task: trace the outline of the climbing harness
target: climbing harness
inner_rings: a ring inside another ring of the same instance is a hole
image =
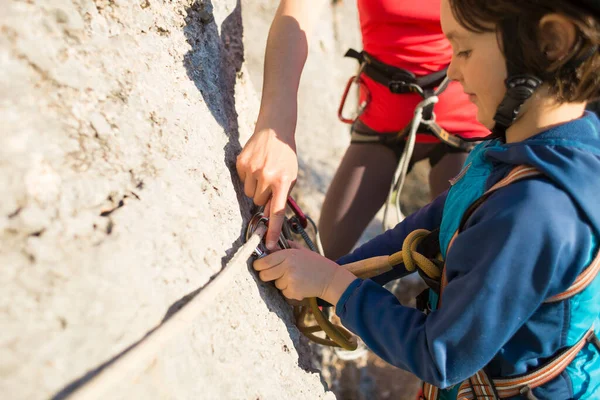
[[[383,225],[383,231],[391,228],[404,219],[400,204],[400,196],[410,164],[415,145],[417,132],[426,131],[434,135],[445,147],[436,148],[437,153],[447,148],[457,149],[459,151],[469,152],[474,146],[472,142],[449,133],[438,124],[433,110],[434,106],[439,100],[439,95],[447,88],[449,81],[446,75],[447,69],[442,70],[422,77],[417,77],[409,71],[382,63],[365,51],[359,52],[350,48],[344,56],[354,58],[358,61],[360,66],[358,74],[350,78],[345,88],[338,110],[338,118],[344,123],[355,124],[368,106],[371,100],[371,96],[361,77],[363,74],[386,87],[394,94],[419,94],[423,100],[415,107],[414,116],[409,125],[397,135],[391,135],[377,134],[373,135],[365,134],[352,130],[352,143],[382,143],[388,146],[387,136],[392,136],[392,142],[406,141],[399,156],[399,160],[384,208]],[[366,96],[359,106],[356,117],[352,118],[345,117],[343,113],[348,94],[353,85],[363,86]],[[396,219],[392,222],[388,222],[388,211],[391,202],[396,210]],[[434,154],[436,158],[439,154]]]
[[[338,117],[343,123],[354,124],[369,105],[371,96],[362,78],[363,74],[386,87],[394,94],[417,94],[424,100],[432,96],[440,94],[446,88],[448,81],[446,74],[447,68],[424,76],[418,77],[409,71],[386,64],[378,60],[365,51],[359,52],[353,49],[349,49],[344,56],[358,60],[359,70],[357,74],[349,79],[342,96],[338,110]],[[430,123],[422,127],[441,141],[451,147],[468,151],[472,149],[473,145],[470,141],[449,133],[436,123],[434,118]],[[366,94],[365,98],[359,105],[355,118],[344,117],[343,111],[349,92],[353,85],[362,86]],[[432,120],[434,103],[430,103],[423,110],[423,121]],[[408,127],[399,133],[400,138],[408,131]],[[372,139],[364,138],[364,141],[376,141]]]
[[[417,94],[426,99],[432,91],[446,78],[446,69],[421,77],[417,77],[412,73],[406,70],[388,65],[378,60],[365,51],[359,52],[353,49],[349,49],[343,57],[355,58],[360,65],[358,74],[349,80],[342,97],[338,111],[338,115],[343,122],[350,124],[354,122],[359,115],[354,118],[349,118],[343,117],[343,111],[349,90],[353,84],[364,84],[361,77],[363,74],[375,81],[387,87],[391,93],[398,94],[405,94],[412,93]],[[368,96],[359,108],[359,112],[368,106],[370,100]],[[431,107],[428,112],[432,111],[434,107]]]

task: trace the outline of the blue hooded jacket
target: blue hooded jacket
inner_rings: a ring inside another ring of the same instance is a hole
[[[411,372],[421,379],[441,388],[447,388],[462,382],[487,365],[491,377],[508,377],[530,372],[546,362],[559,352],[577,342],[590,327],[600,330],[600,276],[579,295],[560,302],[544,304],[544,300],[566,290],[597,254],[600,235],[600,123],[595,114],[587,113],[581,118],[553,128],[518,143],[504,144],[496,140],[480,144],[470,155],[461,178],[451,189],[389,231],[379,236],[338,261],[342,264],[399,251],[406,236],[415,229],[440,229],[441,250],[445,255],[448,284],[444,291],[442,308],[426,315],[419,311],[401,305],[393,294],[380,286],[381,281],[355,279],[336,304],[336,311],[344,325],[361,337],[367,346],[390,364]],[[600,357],[597,349],[588,344],[559,377],[532,392],[540,399],[595,398],[600,395]],[[544,176],[519,181],[495,192],[471,216],[447,253],[448,243],[466,208],[486,190],[501,179],[514,167],[524,164],[536,167]],[[388,277],[400,277],[409,273],[400,265]]]

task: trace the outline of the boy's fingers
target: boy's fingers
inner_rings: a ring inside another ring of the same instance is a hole
[[[280,252],[275,252],[265,257],[258,259],[254,261],[253,266],[255,270],[260,271],[266,270],[274,267],[280,264],[285,260],[287,256],[287,252],[279,251]]]
[[[278,279],[274,282],[277,289],[278,289],[282,291],[287,289],[288,285],[287,279],[283,278],[279,278],[281,279]]]
[[[284,275],[286,271],[286,267],[284,263],[280,263],[280,264],[268,269],[260,271],[259,276],[262,281],[266,282],[276,280],[280,278]]]

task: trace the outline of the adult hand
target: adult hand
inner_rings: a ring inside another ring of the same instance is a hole
[[[269,227],[266,237],[266,246],[271,250],[276,250],[276,243],[281,231],[287,197],[297,177],[298,167],[294,137],[297,119],[297,97],[301,74],[308,55],[309,37],[319,18],[320,10],[328,3],[324,0],[281,0],[270,28],[266,46],[261,104],[256,128],[252,137],[244,148],[237,161],[238,174],[243,182],[246,195],[253,198],[255,204],[264,205],[271,199],[264,214],[270,218]]]
[[[293,134],[285,135],[271,128],[260,128],[257,123],[257,128],[237,159],[236,167],[239,177],[244,183],[244,190],[246,195],[252,198],[255,204],[260,206],[265,205],[265,216],[269,218],[269,225],[265,240],[268,250],[275,250],[285,215],[285,210],[287,197],[297,178],[298,168],[297,158]],[[292,129],[296,126],[294,122]]]

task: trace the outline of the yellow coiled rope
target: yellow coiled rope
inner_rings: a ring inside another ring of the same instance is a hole
[[[379,256],[355,262],[343,266],[359,278],[368,279],[389,271],[395,266],[403,263],[408,271],[413,272],[419,269],[431,279],[439,280],[441,276],[441,270],[434,262],[416,251],[417,247],[426,236],[430,234],[429,230],[422,229],[414,231],[406,237],[403,243],[402,250],[389,256]],[[307,306],[299,306],[295,307],[296,324],[301,332],[311,340],[319,344],[343,348],[347,350],[356,350],[358,342],[356,338],[347,330],[341,326],[330,322],[319,309],[316,298],[309,298]],[[307,326],[305,319],[308,313],[310,308],[318,325]],[[314,334],[321,331],[325,332],[327,338],[321,338]]]

